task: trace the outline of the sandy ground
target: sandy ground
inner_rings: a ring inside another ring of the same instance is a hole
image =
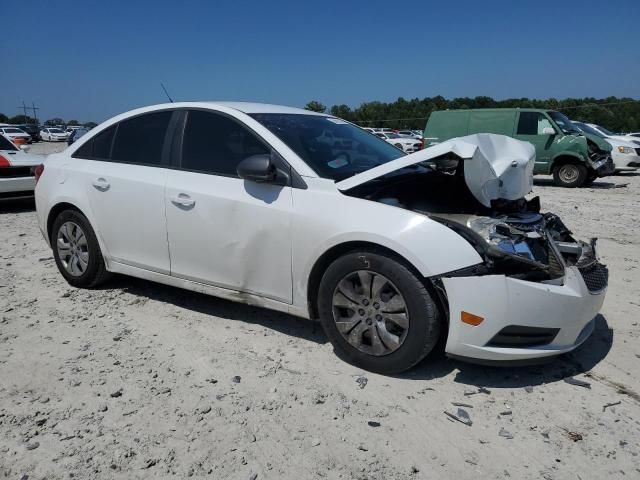
[[[405,376],[389,377],[366,373],[342,362],[335,355],[318,325],[282,314],[120,276],[101,289],[92,291],[72,289],[61,277],[37,227],[32,200],[0,204],[0,478],[17,479],[203,477],[221,479],[479,479],[565,479],[640,478],[640,324],[640,174],[599,179],[591,188],[572,190],[556,188],[547,177],[536,178],[535,193],[541,195],[544,208],[558,213],[580,238],[599,236],[599,252],[611,271],[610,289],[594,335],[578,350],[545,366],[503,369],[474,366],[433,355]],[[457,413],[460,407],[470,415],[471,426],[453,420],[443,412]],[[587,382],[588,388],[564,382],[569,376]],[[43,144],[32,147],[34,153],[62,147]]]

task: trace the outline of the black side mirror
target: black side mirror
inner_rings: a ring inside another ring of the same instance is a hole
[[[237,167],[237,173],[240,178],[260,183],[266,182],[281,185],[287,185],[289,181],[289,176],[281,170],[273,163],[269,154],[261,154],[251,156],[241,161]]]

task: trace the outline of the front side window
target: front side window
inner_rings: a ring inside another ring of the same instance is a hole
[[[543,135],[544,129],[547,128],[553,128],[551,123],[546,116],[538,112],[521,112],[518,123],[517,134],[520,135]]]
[[[237,165],[244,159],[254,155],[270,153],[270,148],[262,142],[248,129],[236,121],[224,115],[208,111],[192,110],[188,112],[184,133],[181,163],[181,168],[201,172],[237,177]]]
[[[401,157],[404,153],[385,141],[341,119],[317,115],[268,113],[250,115],[267,128],[290,148],[321,177],[339,181]],[[332,138],[331,143],[326,140]],[[326,135],[330,132],[331,136]]]
[[[142,115],[126,120],[121,121],[118,126],[111,156],[112,161],[149,165],[160,165],[166,132],[172,115],[172,111],[162,111]]]

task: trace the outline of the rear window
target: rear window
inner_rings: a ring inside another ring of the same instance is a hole
[[[19,149],[11,142],[2,135],[0,135],[0,150],[6,150],[15,151]]]

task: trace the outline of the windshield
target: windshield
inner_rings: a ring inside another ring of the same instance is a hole
[[[341,119],[316,115],[261,113],[250,115],[267,128],[290,148],[321,177],[339,181],[396,159],[404,155],[402,151],[381,139]]]
[[[603,134],[607,136],[611,136],[615,135],[615,134],[609,131],[603,127],[598,125],[597,127]]]
[[[554,121],[562,131],[563,133],[568,134],[580,134],[580,130],[575,126],[573,124],[566,116],[561,113],[553,111],[547,111],[548,114]]]
[[[65,133],[61,130],[56,128],[50,128],[49,131],[51,133]]]
[[[573,124],[579,128],[582,132],[590,134],[596,136],[600,138],[605,138],[605,136],[601,133],[588,125],[581,122],[573,122]]]
[[[16,128],[7,128],[3,130],[5,131],[3,132],[8,133],[13,133],[15,134],[26,133],[21,130]]]

